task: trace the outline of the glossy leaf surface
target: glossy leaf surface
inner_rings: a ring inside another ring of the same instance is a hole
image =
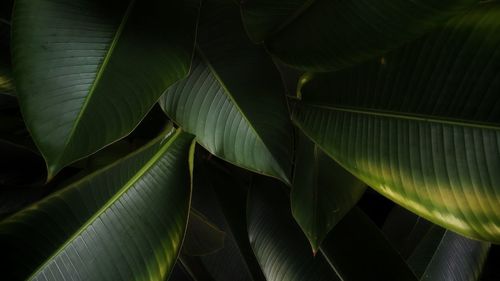
[[[423,238],[412,255],[408,260],[409,264],[422,281],[475,281],[479,279],[483,267],[490,247],[490,243],[471,240],[450,231],[447,231],[437,226],[433,226]]]
[[[308,238],[314,252],[317,252],[323,240],[330,231],[357,202],[364,192],[366,185],[360,181],[340,166],[305,136],[301,134],[298,140],[295,164],[295,172],[291,196],[291,207],[293,216]]]
[[[199,5],[197,0],[177,1],[166,1],[152,0],[138,1],[60,0],[56,1],[46,0],[35,1],[21,0],[16,2],[13,19],[12,52],[16,87],[26,123],[36,143],[48,163],[49,179],[63,167],[102,148],[131,132],[151,108],[166,88],[187,74],[192,56]]]
[[[190,185],[188,163],[188,152],[192,139],[191,135],[178,131],[171,131],[167,139],[164,134],[136,152],[96,173],[92,174],[3,221],[0,225],[0,243],[3,253],[9,258],[0,265],[3,273],[7,280],[72,280],[128,280],[132,279],[161,280],[167,277],[177,257],[186,226],[190,200]]]
[[[500,4],[491,2],[449,22],[446,26],[421,40],[385,57],[384,62],[372,62],[353,69],[317,76],[302,87],[303,102],[298,105],[294,118],[299,127],[325,151],[345,168],[382,194],[415,213],[431,221],[469,237],[500,243],[500,213],[498,205],[500,201],[500,131],[500,97],[497,93],[500,89],[500,54],[497,47],[500,42],[500,37],[490,35],[500,33]]]
[[[191,72],[188,78],[177,83],[168,89],[160,101],[162,107],[168,115],[185,130],[196,135],[198,143],[217,156],[241,167],[278,178],[287,183],[290,181],[292,136],[291,124],[279,73],[272,61],[261,47],[252,44],[247,38],[241,23],[237,6],[230,0],[208,0],[203,4],[198,35],[199,57],[194,60]]]
[[[270,179],[260,178],[255,181],[249,193],[247,215],[248,233],[251,245],[265,276],[268,281],[327,281],[340,280],[325,259],[320,255],[314,257],[305,237],[291,215],[288,195],[279,183]]]
[[[374,2],[370,0],[352,1],[326,0],[304,1],[303,5],[297,5],[297,0],[280,1],[280,7],[286,7],[281,11],[289,14],[286,20],[277,26],[278,30],[273,32],[265,42],[268,50],[286,64],[300,69],[312,71],[332,71],[355,65],[368,59],[372,59],[400,46],[407,42],[417,38],[443,23],[448,19],[465,11],[477,3],[477,0],[445,0],[441,1],[427,0],[410,1],[406,0],[391,0]],[[281,17],[276,4],[270,6],[269,1],[260,0],[258,1],[249,1],[246,19],[248,32],[256,37],[261,37],[269,28],[268,24],[274,25]],[[295,11],[290,13],[289,8],[298,7]],[[258,16],[260,17],[260,24],[256,24]]]

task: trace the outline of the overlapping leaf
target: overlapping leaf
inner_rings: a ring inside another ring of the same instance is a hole
[[[500,33],[500,5],[494,2],[484,4],[465,15],[449,21],[445,27],[411,45],[386,56],[383,60],[365,64],[353,69],[318,76],[302,87],[303,103],[299,104],[293,118],[300,128],[325,151],[349,171],[384,195],[421,216],[441,225],[467,236],[500,243],[500,189],[500,115],[500,74],[500,37],[494,35]]]
[[[252,38],[261,39],[267,36],[266,45],[268,50],[286,64],[298,68],[313,71],[328,71],[341,69],[381,55],[390,50],[419,37],[450,18],[465,11],[477,3],[477,0],[419,0],[415,1],[401,0],[372,1],[368,0],[349,1],[329,0],[284,0],[280,1],[258,0],[243,4],[243,14],[247,29]]]
[[[191,208],[185,237],[182,248],[182,253],[186,255],[195,256],[199,256],[208,255],[218,251],[224,247],[225,233],[212,223],[202,214],[195,209]]]
[[[249,193],[247,215],[248,233],[251,245],[264,274],[268,281],[315,281],[326,280],[330,281],[339,280],[334,270],[321,255],[314,257],[306,239],[292,217],[288,197],[283,186],[269,179],[259,178],[251,188]]]
[[[199,5],[198,0],[176,1],[144,0],[114,1],[82,0],[43,0],[37,1],[21,0],[16,2],[13,19],[13,31],[12,50],[16,87],[26,123],[34,139],[47,162],[50,178],[66,165],[90,154],[126,135],[139,123],[167,87],[187,74],[192,56]]]
[[[468,239],[450,231],[447,231],[439,227],[434,225],[422,239],[413,254],[409,257],[408,262],[421,281],[475,281],[479,279],[483,267],[490,247],[490,243],[472,240]]]
[[[329,232],[357,202],[364,192],[366,185],[347,172],[334,161],[324,153],[321,149],[301,133],[297,145],[297,153],[295,163],[295,172],[291,197],[291,207],[294,218],[299,224],[309,240],[314,252],[318,250],[323,240]]]
[[[372,280],[381,280],[414,281],[418,280],[406,262],[392,246],[379,229],[359,208],[354,207],[333,229],[325,240],[321,248],[324,255],[331,265],[335,267],[338,275],[345,281]]]
[[[195,176],[193,196],[193,206],[195,206],[226,233],[226,237],[224,247],[215,253],[201,257],[198,263],[192,259],[188,261],[189,265],[199,272],[203,266],[209,274],[214,280],[221,281],[231,281],[235,280],[248,281],[264,281],[265,279],[257,261],[254,256],[249,242],[246,227],[246,191],[241,185],[240,178],[233,173],[231,173],[218,166],[214,166],[213,162],[219,161],[219,166],[222,162],[216,159],[209,161],[200,161],[199,165],[194,165],[197,172]],[[241,169],[234,168],[238,171],[245,171]]]
[[[196,135],[198,142],[212,153],[236,165],[264,174],[278,178],[288,183],[291,169],[291,147],[292,143],[291,126],[283,86],[278,72],[272,61],[261,47],[252,44],[246,37],[236,4],[229,0],[207,0],[203,5],[201,15],[198,40],[199,48],[199,56],[194,60],[191,72],[188,78],[177,83],[167,90],[160,102],[167,115],[187,131]]]
[[[8,280],[23,280],[27,278],[34,280],[128,280],[132,279],[161,280],[165,279],[175,263],[186,226],[190,200],[190,188],[188,162],[188,151],[193,136],[179,131],[170,131],[168,138],[163,135],[135,153],[69,186],[63,190],[8,218],[0,224],[0,244],[3,254],[6,258],[1,264],[2,274]]]

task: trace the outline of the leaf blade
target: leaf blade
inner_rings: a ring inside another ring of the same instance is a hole
[[[12,260],[1,266],[12,280],[25,279],[29,273],[32,280],[47,280],[53,274],[57,274],[52,278],[82,278],[99,279],[117,277],[126,278],[133,276],[140,278],[165,278],[175,263],[186,226],[190,198],[188,164],[188,150],[192,139],[190,135],[178,131],[162,144],[163,135],[137,152],[80,181],[3,221],[0,225],[0,242],[6,253],[11,253]],[[87,247],[93,248],[92,252],[88,251]]]
[[[43,1],[19,1],[14,8],[12,51],[16,87],[24,116],[35,141],[47,161],[51,177],[64,166],[92,153],[130,133],[151,108],[163,91],[170,85],[187,74],[194,45],[194,34],[198,8],[195,1],[164,3],[160,1],[114,1],[110,3],[97,3],[81,1]],[[183,18],[178,25],[174,28],[173,23]],[[144,52],[144,48],[148,48],[150,52]],[[168,12],[168,17],[162,14]]]
[[[177,83],[168,89],[160,100],[160,104],[166,113],[187,131],[197,136],[197,141],[213,154],[233,164],[259,173],[278,178],[289,184],[291,169],[292,129],[283,87],[278,70],[262,48],[251,43],[245,35],[238,13],[238,7],[231,0],[211,0],[205,2],[201,13],[198,40],[198,57],[194,59],[192,72],[188,78]]]
[[[302,87],[304,102],[300,104],[294,118],[303,131],[349,171],[387,197],[424,218],[469,237],[490,241],[500,241],[500,217],[494,205],[500,200],[496,187],[498,180],[497,174],[491,172],[500,166],[498,140],[500,136],[500,130],[497,112],[498,96],[494,93],[498,86],[496,62],[496,38],[486,37],[479,41],[477,39],[498,29],[497,17],[500,10],[497,3],[484,4],[467,14],[449,21],[446,26],[421,40],[387,56],[386,63],[370,62],[359,67],[322,76],[317,74],[317,83],[312,81]],[[451,45],[462,46],[446,55],[445,51]],[[479,80],[473,76],[475,72],[483,74]],[[336,95],[329,94],[330,89],[336,89]],[[419,53],[425,60],[420,59],[414,55]]]
[[[317,252],[322,242],[330,231],[349,211],[357,202],[361,197],[366,188],[365,184],[357,179],[342,168],[304,135],[300,134],[297,146],[297,150],[294,179],[291,194],[291,207],[293,216],[308,238],[314,252]]]

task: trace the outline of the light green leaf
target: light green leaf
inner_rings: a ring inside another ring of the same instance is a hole
[[[243,14],[246,27],[252,37],[260,39],[272,30],[265,42],[268,50],[286,64],[300,69],[312,71],[332,71],[354,65],[381,55],[419,37],[443,23],[448,19],[462,13],[479,2],[476,0],[443,0],[439,1],[431,0],[388,0],[375,2],[371,0],[343,1],[335,0],[281,0],[271,5],[269,0],[248,1],[248,5],[243,5]]]
[[[149,0],[109,1],[89,0],[18,0],[13,13],[12,49],[16,88],[26,123],[36,143],[47,162],[50,178],[63,167],[98,150],[131,132],[151,108],[166,88],[187,74],[192,56],[199,5],[199,0],[173,1]]]
[[[461,17],[451,20],[446,26],[421,40],[385,57],[384,63],[376,62],[368,63],[352,69],[318,76],[302,87],[303,102],[299,103],[293,118],[300,128],[318,145],[345,168],[379,192],[411,211],[433,222],[469,237],[500,243],[500,214],[498,206],[500,199],[500,110],[500,53],[498,49],[500,37],[492,35],[500,33],[500,5],[496,2],[489,2]]]
[[[0,225],[0,245],[2,252],[7,258],[1,265],[2,273],[7,280],[70,280],[164,280],[175,263],[185,231],[190,201],[190,185],[188,163],[188,152],[193,136],[182,132],[170,130],[167,136],[164,134],[136,152],[93,174],[92,174],[3,221]]]
[[[261,47],[252,44],[246,37],[239,17],[238,8],[231,0],[206,0],[202,8],[199,30],[199,57],[194,60],[189,77],[175,84],[166,91],[160,102],[167,115],[188,132],[195,134],[198,142],[209,151],[215,155],[234,164],[259,173],[278,178],[288,184],[291,170],[292,140],[292,129],[285,97],[284,89],[278,72],[272,61]]]
[[[321,254],[314,257],[306,239],[290,213],[289,197],[283,185],[276,181],[266,178],[256,178],[250,190],[248,199],[247,214],[248,233],[251,246],[265,276],[268,281],[329,281],[340,280]]]
[[[490,243],[471,240],[450,231],[447,231],[437,226],[433,226],[424,237],[408,260],[408,263],[417,275],[423,281],[474,281],[479,280],[480,275],[488,254]]]
[[[291,197],[291,207],[293,216],[308,238],[314,252],[318,252],[317,251],[325,237],[330,231],[358,201],[365,190],[366,185],[350,174],[324,153],[321,149],[301,133],[297,145],[297,150],[295,163],[295,172]]]

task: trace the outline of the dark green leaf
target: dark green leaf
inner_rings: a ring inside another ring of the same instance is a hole
[[[303,11],[309,7],[309,5],[315,2],[315,0],[244,0],[241,4],[241,12],[245,27],[251,40],[255,42],[261,42],[276,31],[282,26],[290,22]]]
[[[264,281],[265,279],[248,241],[248,236],[246,228],[246,191],[242,187],[238,179],[234,173],[228,173],[220,168],[214,167],[212,163],[218,159],[214,159],[209,162],[201,160],[198,166],[195,165],[195,169],[198,173],[195,177],[193,199],[193,205],[223,230],[226,234],[226,238],[223,249],[213,254],[201,257],[201,263],[216,281]],[[227,163],[219,162],[223,164]]]
[[[56,0],[18,0],[13,15],[12,49],[16,88],[27,126],[48,164],[49,179],[63,167],[98,150],[131,132],[151,108],[166,88],[187,74],[193,52],[199,0],[175,1],[147,0],[136,1]]]
[[[377,62],[368,63],[352,69],[318,76],[302,87],[303,103],[299,104],[293,118],[300,128],[325,151],[345,168],[376,190],[400,205],[433,222],[469,237],[500,243],[500,214],[498,206],[500,199],[500,142],[500,55],[498,51],[500,37],[493,35],[500,33],[500,6],[498,2],[489,2],[465,15],[452,20],[443,28],[417,42],[386,56],[383,63]]]
[[[301,133],[297,145],[295,172],[291,197],[291,207],[294,218],[300,226],[308,238],[314,252],[318,250],[323,240],[329,232],[357,202],[361,197],[365,189],[366,185],[346,171],[333,160],[324,153],[321,149]]]
[[[407,265],[405,261],[386,239],[380,230],[361,210],[356,207],[351,210],[337,225],[330,233],[324,242],[321,251],[328,260],[335,268],[342,281],[350,281],[367,280],[380,281],[384,280],[405,281],[414,281],[418,280]]]
[[[434,224],[414,214],[400,206],[396,205],[389,214],[383,226],[382,230],[387,238],[400,253],[403,258],[407,259],[413,252],[421,240]]]
[[[248,234],[254,252],[268,281],[318,281],[323,280],[327,281],[340,280],[324,258],[320,255],[314,257],[305,237],[291,215],[288,195],[282,185],[275,181],[265,178],[257,178],[249,193],[247,212]]]
[[[191,256],[197,256],[208,255],[218,251],[219,250],[224,247],[225,233],[212,223],[202,214],[191,207],[189,218],[189,220],[182,248],[182,253]]]
[[[247,10],[243,12],[247,30],[255,37],[259,38],[270,29],[278,29],[265,41],[268,50],[286,64],[301,69],[313,71],[331,71],[355,65],[368,59],[372,59],[400,46],[407,42],[417,38],[443,23],[448,19],[467,10],[478,2],[477,0],[416,0],[412,1],[404,0],[388,0],[375,2],[371,0],[343,1],[337,0],[313,0],[309,1],[281,0],[280,5],[276,4],[270,5],[268,0],[249,1]],[[281,13],[289,14],[283,22]],[[282,21],[277,27],[276,21]],[[283,8],[279,13],[277,7]],[[289,11],[295,8],[294,12]]]
[[[423,238],[408,261],[409,264],[417,275],[422,281],[426,280],[431,281],[475,281],[479,278],[489,250],[490,243],[471,240],[450,231],[447,231],[437,226],[433,226]]]
[[[164,134],[137,152],[93,174],[88,176],[26,209],[4,220],[0,225],[0,246],[3,254],[6,258],[0,265],[3,276],[6,280],[23,280],[28,277],[37,280],[90,280],[143,279],[162,280],[168,276],[176,260],[186,226],[190,200],[190,188],[188,162],[188,151],[193,136],[182,132],[170,130],[167,136]]]
[[[167,115],[187,131],[196,135],[198,143],[215,155],[236,165],[270,176],[277,177],[288,184],[291,170],[292,131],[283,87],[278,70],[262,48],[253,44],[246,38],[236,4],[229,0],[208,0],[203,3],[200,22],[198,42],[200,55],[193,63],[192,70],[188,78],[177,83],[166,91],[160,102]]]

